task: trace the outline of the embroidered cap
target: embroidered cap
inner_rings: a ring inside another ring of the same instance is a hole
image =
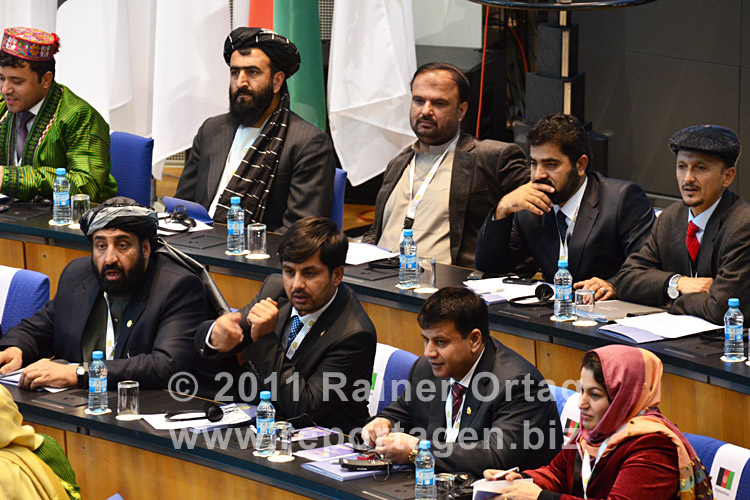
[[[59,48],[59,37],[53,33],[51,34],[38,29],[21,27],[5,28],[0,50],[23,59],[34,61],[44,61],[52,59],[54,54],[58,52]]]

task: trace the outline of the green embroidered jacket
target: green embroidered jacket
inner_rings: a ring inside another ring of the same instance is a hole
[[[27,201],[38,195],[51,199],[56,167],[66,167],[72,194],[83,193],[88,194],[93,202],[101,202],[117,195],[117,184],[110,172],[109,149],[110,145],[109,126],[95,109],[63,85],[54,81],[28,135],[20,166],[14,166],[17,115],[8,112],[4,99],[0,99],[0,163],[3,167],[1,193]]]

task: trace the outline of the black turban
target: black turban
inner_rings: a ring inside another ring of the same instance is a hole
[[[736,165],[737,160],[741,152],[741,145],[739,139],[733,131],[724,127],[713,125],[697,125],[682,130],[674,134],[668,143],[670,148],[676,155],[679,150],[687,150],[700,152],[717,157],[725,161],[728,167],[732,167]]]
[[[299,69],[301,61],[297,47],[285,37],[270,30],[259,28],[240,27],[233,30],[225,40],[223,55],[226,63],[230,65],[231,54],[237,49],[257,47],[263,51],[276,66],[288,79]]]
[[[158,217],[155,211],[150,208],[140,206],[136,201],[126,197],[114,197],[95,207],[85,212],[79,221],[81,230],[91,242],[94,233],[101,229],[120,229],[124,231],[134,233],[141,238],[152,239],[156,237],[158,226]]]

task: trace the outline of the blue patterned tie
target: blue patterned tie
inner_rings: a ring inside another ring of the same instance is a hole
[[[558,210],[556,217],[558,230],[560,234],[561,241],[565,242],[567,233],[568,226],[567,219],[566,215],[561,211],[563,210]]]
[[[303,325],[298,316],[292,316],[292,322],[290,331],[288,339],[287,346],[291,345],[301,329]]]

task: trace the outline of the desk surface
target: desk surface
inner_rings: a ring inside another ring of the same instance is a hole
[[[4,384],[11,392],[25,420],[103,439],[135,448],[143,449],[237,475],[271,486],[314,498],[352,499],[373,498],[362,492],[383,485],[384,478],[368,478],[342,482],[302,469],[301,464],[308,461],[298,457],[287,463],[273,463],[264,458],[253,456],[252,444],[246,449],[240,449],[236,440],[224,449],[208,446],[202,434],[197,438],[195,447],[191,449],[176,449],[169,431],[158,431],[144,421],[122,422],[115,419],[114,412],[103,416],[89,416],[84,413],[85,406],[73,408],[47,402],[41,399],[48,392],[31,392]],[[167,391],[155,390],[145,390],[140,393],[141,412],[145,414],[201,408],[204,401],[177,402]],[[394,484],[413,479],[413,471],[402,471],[391,474],[387,481]],[[111,394],[110,404],[116,404],[116,392]],[[242,432],[249,432],[249,428],[237,428]],[[75,470],[79,476],[86,471]]]
[[[696,342],[696,337],[662,341],[640,345],[656,353],[662,360],[668,372],[750,395],[750,367],[744,363],[731,364],[720,361],[719,354],[705,356],[691,352],[690,345]],[[212,231],[171,236],[164,239],[213,270],[220,269],[230,274],[251,279],[261,280],[269,274],[280,272],[280,264],[275,252],[280,236],[272,233],[268,235],[269,259],[255,260],[225,254],[225,226],[218,225]],[[597,327],[575,327],[568,323],[561,324],[551,322],[548,315],[537,317],[525,317],[522,311],[507,304],[490,306],[490,329],[528,338],[583,350],[621,342],[597,331]],[[0,213],[0,233],[10,234],[17,238],[38,237],[50,240],[50,244],[61,244],[88,251],[91,245],[80,231],[64,227],[53,227],[48,224],[49,215],[42,215],[26,220],[21,220]],[[344,281],[357,293],[361,300],[412,312],[417,311],[427,296],[395,288],[397,276],[371,281],[345,274]],[[437,271],[437,287],[461,284],[471,270],[458,267],[438,264]],[[200,249],[200,240],[210,239],[215,245]]]

